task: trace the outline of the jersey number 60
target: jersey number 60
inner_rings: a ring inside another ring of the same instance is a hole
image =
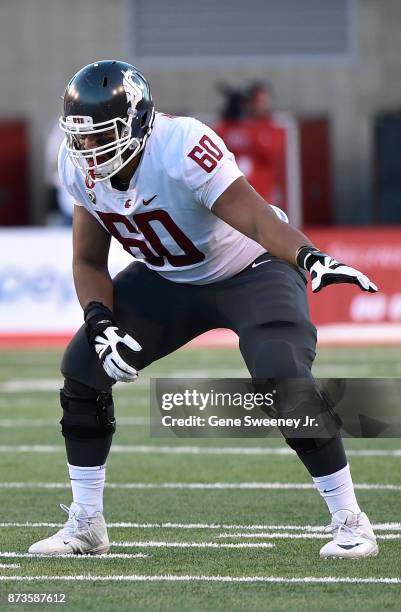
[[[218,162],[223,156],[223,152],[219,148],[207,135],[203,135],[196,146],[188,153],[188,157],[194,161],[204,170],[208,173],[212,172],[216,167]]]
[[[132,220],[120,214],[97,211],[98,215],[107,229],[123,246],[131,255],[136,256],[132,249],[139,249],[147,263],[153,266],[163,267],[167,261],[172,267],[181,267],[195,264],[204,260],[205,256],[192,242],[177,225],[166,211],[161,209],[133,215]],[[171,237],[182,252],[182,254],[172,254],[162,242],[152,226],[151,222],[157,222],[163,226],[165,230]],[[118,226],[123,226],[129,235],[123,235],[120,231]]]

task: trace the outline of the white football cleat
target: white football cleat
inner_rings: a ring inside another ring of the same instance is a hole
[[[333,535],[333,540],[325,544],[320,551],[320,557],[326,559],[336,558],[357,559],[367,557],[373,557],[377,556],[379,550],[372,527],[366,514],[362,513],[356,514],[349,510],[340,510],[332,515],[332,523],[327,528]]]
[[[102,513],[98,512],[90,518],[82,507],[73,501],[70,508],[60,503],[61,508],[68,513],[69,517],[64,527],[55,534],[45,539],[39,541],[31,545],[28,552],[34,554],[52,555],[77,554],[86,554],[95,555],[107,553],[109,549],[109,541],[106,524]]]

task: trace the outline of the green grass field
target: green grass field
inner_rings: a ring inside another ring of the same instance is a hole
[[[22,556],[33,541],[50,535],[67,518],[57,505],[71,502],[62,438],[59,432],[58,386],[62,385],[58,370],[59,352],[3,352],[0,356],[0,609],[31,609],[45,604],[7,604],[8,593],[65,593],[67,610],[263,610],[399,610],[401,598],[400,510],[401,492],[400,457],[390,451],[401,447],[400,440],[346,440],[355,484],[366,485],[358,490],[359,503],[378,527],[380,557],[358,561],[320,561],[318,552],[326,537],[321,530],[329,518],[322,499],[308,486],[311,479],[293,454],[275,454],[275,449],[286,447],[280,439],[171,439],[149,437],[149,377],[162,376],[236,377],[247,376],[239,352],[227,349],[181,351],[148,368],[134,385],[115,388],[116,411],[119,423],[108,465],[108,484],[105,496],[105,513],[112,545],[111,556],[36,559]],[[316,376],[395,377],[401,376],[401,354],[398,348],[321,349],[314,370]],[[367,455],[366,450],[382,450],[378,456]]]

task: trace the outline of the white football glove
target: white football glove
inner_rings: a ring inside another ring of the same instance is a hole
[[[378,287],[365,275],[361,272],[355,269],[337,261],[328,255],[311,246],[304,246],[298,249],[296,260],[299,266],[310,272],[312,284],[312,291],[316,293],[326,286],[331,284],[344,283],[357,284],[363,291],[374,292],[378,291]]]
[[[136,380],[138,373],[137,369],[133,366],[132,361],[135,361],[135,353],[141,351],[142,348],[137,341],[128,334],[117,327],[114,315],[110,309],[100,302],[93,301],[88,303],[84,310],[85,325],[88,341],[94,348],[105,371],[108,376],[116,381],[129,382]]]
[[[114,327],[107,327],[100,335],[96,336],[93,343],[97,354],[107,375],[117,381],[126,382],[133,382],[138,376],[137,370],[124,359],[119,351],[125,346],[130,350],[137,352],[143,349],[134,338],[113,326]]]

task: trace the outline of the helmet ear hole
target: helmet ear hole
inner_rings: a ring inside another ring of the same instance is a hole
[[[146,124],[147,122],[148,112],[146,112],[142,115],[141,122],[141,128],[143,128]]]

